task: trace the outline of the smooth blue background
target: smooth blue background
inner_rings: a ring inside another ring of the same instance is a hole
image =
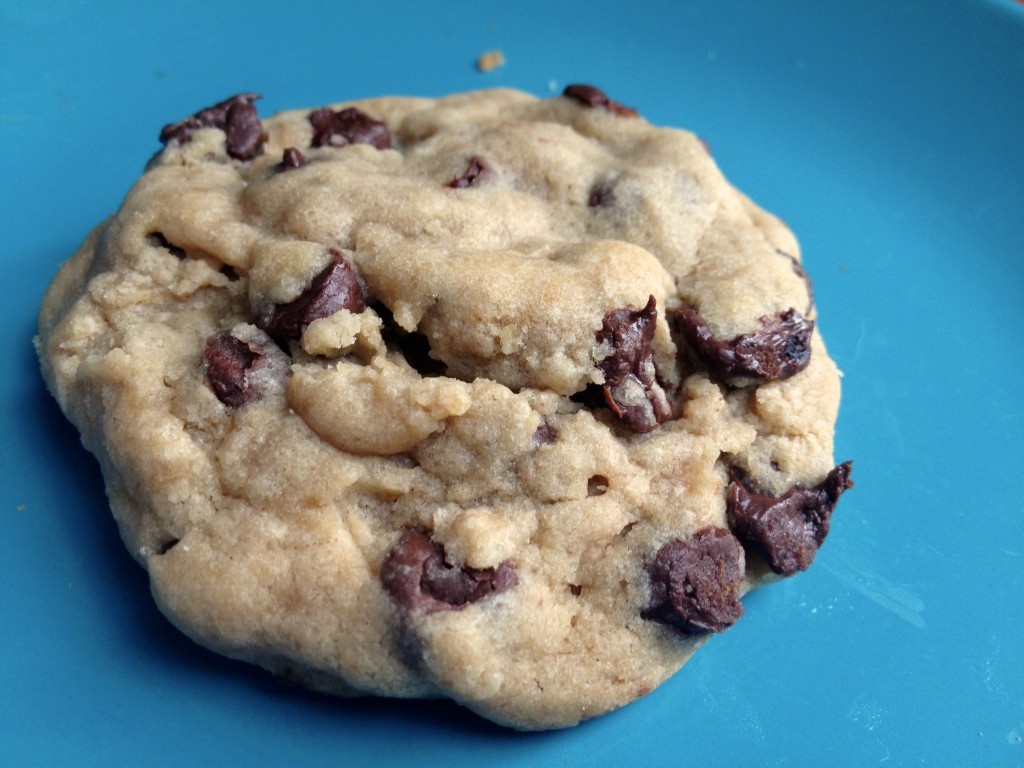
[[[1009,0],[642,2],[362,2],[223,3],[216,0],[102,3],[8,0],[0,5],[0,250],[7,357],[0,371],[3,437],[0,446],[0,765],[552,765],[1024,765],[1024,503],[1019,484],[1024,455],[1024,302],[1024,7]],[[96,466],[42,388],[31,347],[35,310],[50,276],[96,222],[113,211],[154,150],[159,127],[237,91],[258,90],[262,113],[384,93],[431,95],[502,84],[546,95],[573,81],[593,82],[654,121],[700,132],[730,178],[792,225],[803,243],[829,346],[845,374],[836,459],[854,458],[856,487],[841,503],[830,538],[809,573],[746,598],[747,615],[661,689],[622,711],[566,732],[518,735],[489,725],[447,703],[334,700],[280,687],[257,670],[218,658],[178,635],[150,605],[145,575],[124,552],[108,513]],[[498,47],[509,63],[487,75],[473,69],[476,56]]]

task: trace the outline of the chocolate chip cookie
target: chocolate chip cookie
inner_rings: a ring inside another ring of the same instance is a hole
[[[37,346],[46,383],[102,466],[111,506],[128,549],[148,572],[158,606],[183,632],[206,646],[317,690],[346,695],[449,697],[499,723],[522,729],[564,728],[646,695],[681,667],[705,640],[741,619],[745,591],[811,566],[840,495],[851,486],[849,462],[835,466],[832,453],[840,378],[824,347],[797,242],[785,225],[728,184],[699,137],[653,124],[593,86],[573,85],[548,100],[510,90],[471,92],[438,99],[387,97],[259,117],[256,93],[238,94],[159,131],[162,144],[116,214],[98,226],[53,280],[42,306]]]

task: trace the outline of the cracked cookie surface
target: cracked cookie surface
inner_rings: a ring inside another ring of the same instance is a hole
[[[823,345],[796,240],[783,223],[728,185],[701,140],[686,131],[657,127],[592,86],[576,85],[548,100],[509,90],[478,91],[436,99],[388,97],[257,117],[257,94],[241,94],[163,128],[163,144],[114,216],[101,224],[57,274],[43,302],[37,346],[47,385],[101,464],[113,512],[129,550],[147,570],[160,610],[197,642],[318,690],[347,695],[448,696],[494,721],[523,729],[561,728],[627,704],[664,682],[712,633],[725,630],[742,615],[742,593],[810,566],[840,494],[851,486],[849,462],[833,467],[832,446],[840,378]]]

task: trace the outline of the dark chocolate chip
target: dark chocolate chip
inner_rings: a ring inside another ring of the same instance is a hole
[[[593,86],[585,84],[571,84],[564,89],[563,95],[579,102],[589,107],[603,107],[613,113],[625,116],[638,116],[637,111],[612,100],[601,90]]]
[[[388,149],[391,145],[390,133],[385,123],[376,120],[359,110],[351,107],[335,112],[326,107],[314,111],[307,116],[314,130],[312,141],[313,147],[330,146],[341,146],[364,143],[372,145],[379,149]]]
[[[289,147],[284,149],[281,163],[275,167],[279,172],[297,169],[307,165],[310,161],[300,150],[294,147]]]
[[[147,241],[155,247],[159,247],[167,249],[171,254],[180,259],[186,258],[187,254],[185,249],[172,243],[160,232],[154,232],[147,236]]]
[[[604,180],[596,183],[591,187],[588,198],[588,207],[607,207],[613,204],[615,200],[614,189],[612,182],[608,180]]]
[[[364,290],[355,271],[338,251],[331,249],[332,261],[295,300],[286,304],[276,305],[268,317],[262,319],[261,327],[276,339],[299,338],[307,325],[317,319],[327,317],[342,309],[358,314],[365,309]]]
[[[261,350],[225,331],[212,335],[207,339],[204,350],[207,377],[216,396],[224,404],[232,408],[236,408],[260,398],[262,394],[249,382],[247,373],[264,356]]]
[[[202,128],[218,128],[226,134],[226,145],[228,154],[235,159],[248,160],[256,155],[266,138],[256,109],[252,102],[262,97],[254,93],[244,93],[232,97],[200,111],[178,123],[167,125],[161,130],[160,139],[165,145],[173,141],[179,144],[188,143],[196,131]]]
[[[648,567],[651,587],[651,606],[642,614],[644,618],[664,622],[687,634],[720,632],[734,624],[744,614],[739,598],[739,588],[744,575],[741,546],[732,533],[725,529],[714,527],[702,530],[688,539],[676,539],[661,547]]]
[[[631,521],[624,526],[618,533],[617,535],[619,538],[623,538],[629,534],[637,524],[638,521]]]
[[[734,468],[727,496],[728,513],[737,536],[746,544],[754,548],[762,554],[774,572],[788,576],[808,568],[829,531],[831,516],[842,493],[853,486],[850,476],[852,462],[847,461],[831,470],[821,484],[812,488],[795,487],[780,497],[764,495],[750,488],[739,471]]]
[[[462,175],[453,179],[446,184],[448,188],[459,189],[476,186],[486,180],[491,173],[490,169],[486,165],[479,157],[473,156],[468,160],[466,168]]]
[[[533,434],[533,442],[539,445],[552,444],[556,441],[557,435],[556,429],[547,421],[542,421]]]
[[[609,480],[605,475],[594,475],[589,478],[587,485],[588,496],[601,496],[608,492]]]
[[[248,102],[236,101],[228,108],[224,129],[226,136],[226,146],[228,154],[234,158],[243,160],[250,159],[256,155],[265,140],[265,134],[255,106]]]
[[[409,530],[390,550],[382,565],[380,575],[382,585],[393,601],[404,610],[427,613],[461,608],[470,603],[476,602],[515,586],[518,582],[515,566],[511,561],[504,561],[498,567],[482,569],[452,566],[446,562],[444,548],[423,532]]]
[[[625,308],[612,311],[605,316],[597,341],[611,344],[612,354],[597,365],[606,377],[603,390],[606,403],[629,428],[636,432],[649,432],[672,416],[672,405],[657,378],[651,346],[655,331],[657,316],[656,301],[653,294],[644,309],[636,311]]]
[[[713,374],[722,378],[739,377],[750,377],[765,381],[786,378],[803,370],[809,364],[811,356],[810,342],[814,324],[792,308],[775,316],[760,318],[761,330],[740,335],[729,341],[722,342],[714,336],[706,322],[689,306],[676,311],[677,326],[690,347]]]

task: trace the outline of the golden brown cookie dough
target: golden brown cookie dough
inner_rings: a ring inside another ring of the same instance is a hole
[[[849,482],[849,463],[833,467],[832,447],[840,378],[822,343],[796,240],[785,226],[728,185],[698,137],[654,125],[594,87],[575,85],[550,100],[504,89],[434,98],[380,98],[258,118],[255,94],[242,94],[164,128],[160,150],[115,215],[97,228],[55,277],[42,306],[37,344],[46,383],[102,465],[112,508],[128,549],[147,570],[161,611],[197,642],[313,688],[346,695],[448,696],[496,722],[523,729],[561,728],[621,706],[649,692],[681,667],[703,641],[740,618],[744,591],[809,565],[828,530],[829,515]]]

